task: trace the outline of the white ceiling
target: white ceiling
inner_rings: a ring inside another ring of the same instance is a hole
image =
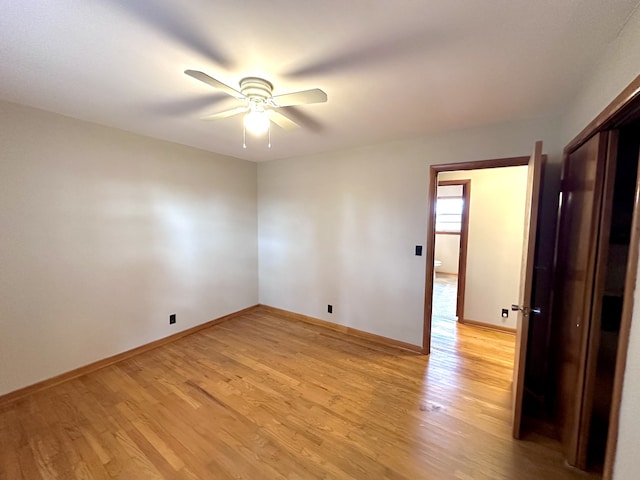
[[[328,0],[317,2],[297,0],[0,0],[0,98],[82,119],[249,160],[267,160],[424,135],[435,132],[520,119],[557,115],[567,105],[583,76],[587,74],[637,6],[639,0]],[[201,116],[238,105],[235,100],[183,74],[184,69],[198,69],[236,88],[241,77],[258,74],[274,83],[274,95],[318,87],[328,93],[328,103],[298,107],[294,112],[308,127],[288,132],[272,127],[272,149],[267,149],[265,139],[250,139],[248,149],[242,149],[241,117],[202,122]]]

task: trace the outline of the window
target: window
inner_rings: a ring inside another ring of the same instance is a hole
[[[462,221],[462,217],[464,206],[464,199],[462,195],[462,185],[456,185],[454,186],[444,186],[438,187],[438,195],[436,205],[436,233],[450,233],[457,234],[461,233]]]

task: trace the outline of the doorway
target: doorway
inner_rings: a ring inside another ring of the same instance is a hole
[[[520,279],[524,218],[526,202],[527,168],[529,157],[515,157],[503,159],[431,166],[432,200],[434,208],[430,209],[427,261],[432,273],[427,274],[429,282],[425,296],[425,350],[431,351],[431,329],[436,328],[450,329],[451,323],[446,326],[446,321],[515,333],[516,316],[507,309],[518,298]],[[449,199],[456,196],[462,199],[463,207],[457,218],[459,225],[446,226],[438,219],[439,213],[451,214],[451,209],[439,206],[438,202],[452,203]],[[455,315],[451,315],[451,304],[446,302],[447,290],[456,279],[451,273],[457,274]],[[450,251],[454,246],[458,256],[456,269],[451,267]]]
[[[434,283],[432,299],[433,311],[433,318],[442,323],[454,323],[464,317],[464,292],[466,273],[466,261],[468,240],[471,179],[460,179],[458,180],[439,180],[437,185],[435,219]]]
[[[523,416],[522,412],[524,393],[526,387],[525,372],[530,324],[530,316],[540,314],[541,309],[532,305],[534,272],[534,259],[536,251],[536,237],[538,221],[538,211],[541,188],[542,171],[547,156],[542,154],[543,141],[536,141],[530,157],[519,157],[462,163],[430,166],[429,198],[431,207],[428,212],[426,262],[425,299],[422,353],[427,354],[431,353],[433,274],[434,270],[436,193],[439,174],[447,172],[476,170],[480,172],[498,167],[527,166],[526,193],[524,197],[524,221],[519,235],[522,240],[520,253],[503,256],[506,262],[513,263],[517,256],[520,260],[519,281],[512,282],[518,286],[517,299],[517,304],[512,304],[511,308],[515,313],[515,344],[513,368],[512,397],[512,433],[515,438],[520,438],[522,433]],[[495,215],[479,222],[485,231],[496,230],[496,219]],[[490,194],[490,198],[496,199],[503,204],[510,202],[513,198]],[[508,181],[492,187],[496,191],[502,191],[511,184]],[[495,291],[494,285],[480,277],[479,282],[489,286],[489,292]],[[501,295],[501,302],[508,298]],[[498,228],[500,234],[507,233]],[[487,262],[488,258],[482,258],[482,262]],[[469,283],[469,274],[465,282]],[[505,309],[502,316],[509,311]],[[499,247],[493,250],[500,252]]]

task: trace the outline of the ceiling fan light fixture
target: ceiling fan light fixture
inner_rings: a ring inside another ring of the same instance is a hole
[[[270,120],[267,112],[263,110],[262,111],[253,109],[244,116],[244,126],[251,134],[259,136],[265,134],[269,130],[270,124]]]
[[[257,77],[245,77],[239,81],[240,91],[233,88],[201,71],[187,69],[184,73],[191,77],[217,89],[238,100],[246,102],[244,107],[237,107],[210,115],[204,118],[209,120],[225,118],[244,113],[243,124],[243,148],[247,148],[247,129],[251,135],[260,136],[268,133],[268,148],[271,148],[271,119],[278,126],[286,130],[300,126],[283,113],[276,111],[277,108],[327,102],[327,93],[317,88],[273,96],[273,85],[267,80]]]

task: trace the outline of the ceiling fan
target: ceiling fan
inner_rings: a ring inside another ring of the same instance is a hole
[[[323,103],[327,101],[327,94],[318,88],[274,96],[272,95],[273,85],[267,80],[257,77],[245,77],[239,81],[239,91],[212,77],[200,71],[187,69],[184,73],[217,89],[245,103],[245,105],[223,111],[204,117],[205,120],[213,120],[227,118],[235,115],[244,114],[244,128],[257,135],[270,131],[270,122],[272,121],[281,128],[289,130],[300,126],[277,108],[286,107],[318,103]],[[246,149],[246,138],[244,146]]]

